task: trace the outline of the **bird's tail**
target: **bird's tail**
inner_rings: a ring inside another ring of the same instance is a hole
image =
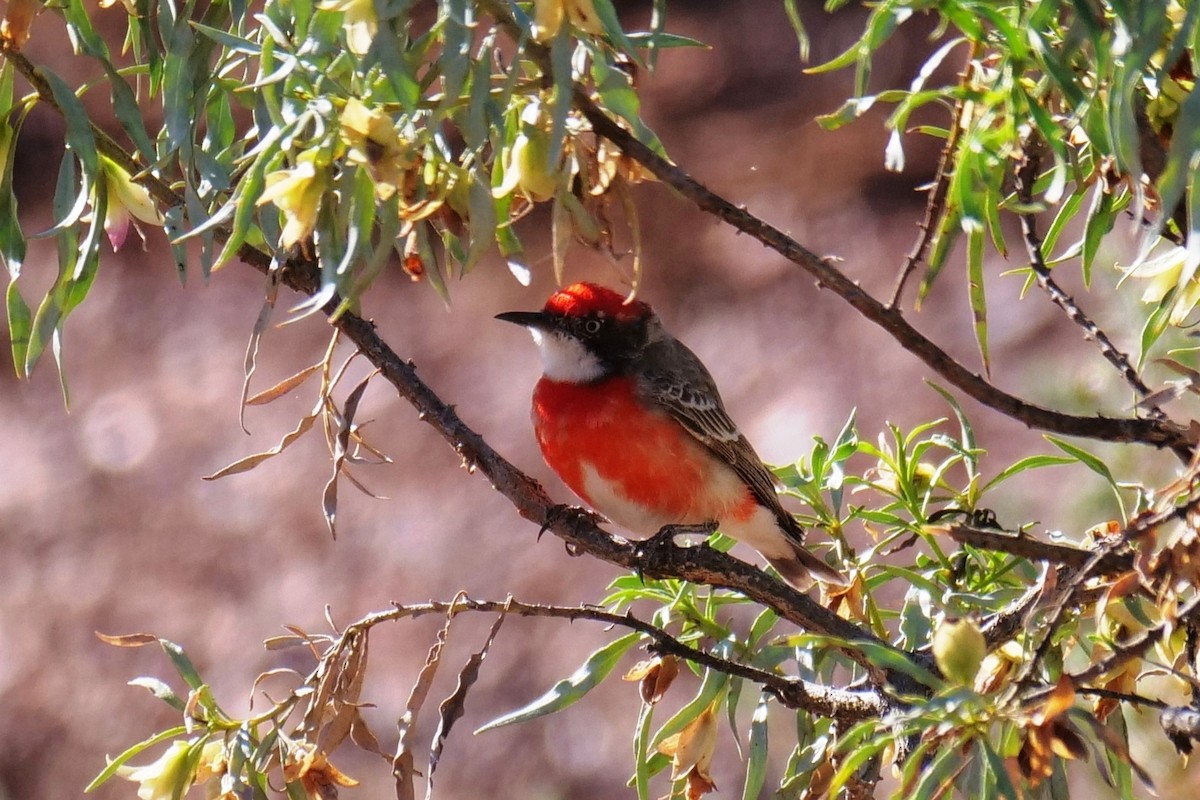
[[[766,557],[768,561],[788,583],[800,590],[806,590],[811,586],[814,579],[834,586],[846,586],[848,582],[846,577],[832,568],[828,564],[798,543],[791,542],[793,552],[785,556]]]

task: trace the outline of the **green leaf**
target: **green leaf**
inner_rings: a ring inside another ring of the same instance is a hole
[[[927,295],[946,262],[950,249],[962,231],[962,211],[955,203],[949,202],[938,221],[934,238],[932,242],[926,270],[919,285],[917,302],[918,308]]]
[[[967,255],[968,277],[967,283],[975,336],[985,374],[990,376],[990,362],[988,342],[987,307],[983,268],[984,228],[979,223],[970,226],[967,232]]]
[[[582,665],[568,678],[557,683],[547,692],[527,705],[494,719],[476,730],[476,734],[511,724],[524,722],[559,711],[572,705],[594,688],[611,672],[620,658],[640,640],[642,634],[635,632],[621,637],[592,653]]]
[[[1085,284],[1090,284],[1092,266],[1103,238],[1113,227],[1116,217],[1128,203],[1129,195],[1112,193],[1097,189],[1086,221],[1081,256],[1081,263]]]
[[[6,291],[6,308],[13,361],[18,377],[23,376],[28,347],[32,334],[33,315],[31,309],[21,296],[14,282],[10,282]]]
[[[1125,504],[1120,492],[1120,488],[1110,469],[1102,459],[1083,449],[1050,434],[1043,434],[1045,438],[1061,450],[1092,471],[1104,478],[1113,492],[1119,508],[1120,514],[1123,520],[1127,518]]]
[[[141,687],[146,689],[154,696],[166,702],[180,712],[185,711],[185,702],[164,682],[154,677],[143,676],[129,681],[128,685]]]
[[[59,76],[47,69],[39,67],[38,72],[47,82],[51,89],[55,102],[62,111],[67,126],[66,135],[67,146],[80,161],[86,178],[91,179],[99,170],[98,155],[89,117],[84,107],[76,95]]]
[[[188,232],[187,237],[194,236],[222,223],[232,208],[233,222],[228,238],[214,262],[214,270],[230,260],[245,241],[253,219],[257,202],[265,186],[265,176],[268,170],[276,167],[283,159],[283,153],[264,147],[238,185],[233,196],[220,211],[203,224]],[[274,128],[267,138],[272,146],[277,138]]]
[[[742,796],[743,800],[755,800],[760,797],[765,781],[768,750],[768,695],[763,692],[752,717],[748,741],[747,769]]]
[[[1014,784],[1000,755],[985,741],[979,740],[977,744],[984,756],[988,767],[988,775],[992,780],[987,786],[994,787],[994,791],[989,792],[987,796],[1005,798],[1005,800],[1020,800],[1021,794]]]
[[[725,691],[729,680],[729,675],[712,669],[705,669],[704,678],[695,697],[684,706],[661,727],[652,738],[652,744],[656,745],[668,737],[679,732],[689,723],[711,706],[721,692]],[[730,653],[729,641],[723,641],[716,647],[716,656],[727,658]]]
[[[683,35],[664,32],[644,32],[628,32],[627,38],[635,48],[652,50],[685,47],[696,47],[704,49],[711,49],[711,46],[702,41]]]
[[[593,7],[600,22],[606,36],[617,48],[627,55],[641,68],[645,66],[637,52],[637,46],[626,35],[621,25],[615,9],[611,0],[593,0]]]
[[[566,133],[567,120],[572,107],[573,78],[571,61],[574,50],[567,26],[563,25],[551,43],[550,50],[551,74],[553,89],[551,96],[550,111],[551,122],[545,169],[550,174],[557,173],[556,167],[562,154]]]
[[[488,185],[482,174],[477,170],[470,173],[468,199],[468,222],[469,244],[463,268],[464,274],[472,269],[489,250],[496,241],[497,219],[495,203]]]
[[[194,690],[204,686],[204,682],[188,656],[180,645],[160,637],[159,643],[163,650],[182,679]]]
[[[1025,457],[1004,469],[982,487],[981,494],[1020,473],[1033,469],[1075,463],[1075,459],[1062,456],[1047,455],[1043,454]]]
[[[1057,242],[1067,223],[1074,219],[1082,204],[1086,191],[1081,189],[1068,197],[1060,206],[1043,239],[1042,248],[1048,260],[1053,260],[1052,254],[1056,246]]]
[[[469,30],[475,23],[472,5],[464,0],[439,0],[439,22],[442,26],[441,51],[437,63],[442,76],[443,99],[442,110],[447,110],[458,102],[472,61],[470,54],[472,39]]]
[[[187,733],[187,729],[183,726],[178,726],[160,732],[130,747],[108,763],[106,767],[85,787],[84,792],[91,792],[98,788],[116,773],[119,768],[145,750],[161,742],[181,736]]]
[[[801,62],[807,63],[810,56],[811,41],[799,12],[796,0],[784,0],[785,11],[797,39],[798,51]]]
[[[62,8],[67,27],[68,33],[76,52],[83,52],[106,63],[109,58],[109,51],[103,39],[96,33],[82,0],[68,0]]]
[[[649,744],[649,735],[651,723],[655,706],[651,704],[643,704],[639,715],[634,737],[634,754],[635,772],[631,782],[635,787],[637,794],[638,800],[650,800],[649,782],[650,774],[648,767],[647,751]]]

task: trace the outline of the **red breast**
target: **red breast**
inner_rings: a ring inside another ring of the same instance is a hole
[[[594,383],[574,384],[542,378],[535,387],[532,414],[534,426],[545,460],[574,493],[618,524],[638,534],[651,535],[664,525],[746,518],[757,506],[750,489],[666,413],[646,408],[636,397],[631,377],[614,377]]]

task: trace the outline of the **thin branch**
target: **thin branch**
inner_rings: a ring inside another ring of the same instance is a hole
[[[1200,502],[1200,494],[1192,497],[1183,505],[1168,505],[1155,511],[1143,512],[1133,519],[1122,531],[1100,546],[1063,589],[1051,611],[1045,626],[1045,633],[1033,655],[1025,664],[1018,679],[1018,685],[1025,686],[1032,682],[1034,672],[1049,650],[1056,630],[1086,581],[1093,575],[1101,563],[1118,547],[1130,542],[1140,542],[1146,534],[1172,519],[1185,518]],[[1198,596],[1180,609],[1174,619],[1159,626],[1164,629],[1186,619],[1188,615],[1194,611]],[[1140,655],[1146,648],[1137,649],[1140,645],[1140,637],[1135,637],[1129,641],[1129,654]],[[1118,652],[1126,652],[1121,648],[1114,648],[1114,655],[1105,661],[1115,660]],[[1160,632],[1145,645],[1150,647],[1164,631]],[[1092,674],[1098,665],[1094,666],[1080,675]],[[1074,676],[1077,683],[1085,682],[1084,678]],[[1112,668],[1125,661],[1113,661]],[[1103,669],[1097,675],[1105,674]],[[1150,634],[1155,628],[1145,633]]]
[[[1153,708],[1164,711],[1172,708],[1169,704],[1162,701],[1140,695],[1115,691],[1097,687],[1076,687],[1075,693],[1086,696],[1091,696],[1114,700],[1132,705]]]
[[[458,417],[457,413],[418,377],[413,363],[400,357],[377,333],[374,323],[346,310],[332,322],[346,336],[416,410],[420,419],[433,427],[461,457],[465,467],[480,471],[514,506],[519,514],[565,541],[574,552],[587,554],[651,578],[675,578],[732,590],[777,611],[780,616],[806,630],[843,640],[849,645],[857,641],[887,649],[905,661],[914,661],[914,656],[881,639],[859,625],[838,616],[804,594],[751,565],[705,546],[686,547],[662,540],[649,548],[602,530],[590,513],[554,504],[538,483],[515,467]],[[185,200],[162,180],[147,172],[115,141],[92,124],[98,149],[132,174],[166,208],[181,205]],[[295,256],[283,264],[282,281],[292,289],[311,296],[320,289],[320,269],[314,262]],[[31,83],[43,101],[61,113],[44,78],[20,52],[0,49],[0,53]],[[923,689],[904,671],[888,667],[871,673],[903,693],[920,693]],[[273,262],[269,254],[249,244],[243,244],[236,253],[243,262],[267,275]],[[335,295],[321,310],[331,316],[342,303]],[[850,650],[850,657],[872,670],[863,654]],[[228,237],[228,231],[220,227],[213,231],[222,241]]]
[[[1113,645],[1109,655],[1082,671],[1070,675],[1073,684],[1078,688],[1101,678],[1134,658],[1139,658],[1157,642],[1170,633],[1192,620],[1200,610],[1200,593],[1177,609],[1176,613],[1171,618],[1124,641]],[[1050,693],[1054,687],[1048,686],[1039,688],[1026,695],[1027,699],[1035,699]]]
[[[1104,331],[1082,310],[1074,299],[1055,282],[1045,261],[1036,225],[1036,216],[1030,212],[1022,212],[1019,216],[1022,235],[1032,270],[1039,286],[1066,315],[1083,330],[1084,338],[1095,342],[1102,356],[1115,367],[1125,380],[1141,398],[1149,395],[1152,391],[1143,381],[1126,354],[1116,347]],[[1033,185],[1038,173],[1040,160],[1031,145],[1029,153],[1016,174],[1016,186],[1019,199],[1027,208],[1033,201]],[[1174,444],[1170,448],[1186,463],[1191,461],[1192,448],[1184,444]],[[1167,422],[1167,415],[1155,406],[1148,411],[1151,417],[1161,422]]]
[[[933,184],[930,190],[923,219],[919,224],[920,233],[917,240],[901,268],[887,307],[894,310],[899,304],[907,281],[920,262],[924,260],[934,237],[937,221],[944,211],[946,198],[952,174],[949,167],[962,131],[965,110],[972,105],[960,97],[955,105],[947,138],[939,157]],[[959,86],[964,88],[971,74],[971,66],[977,56],[980,45],[979,40],[971,40],[965,66],[959,77]]]
[[[759,684],[790,708],[804,709],[816,715],[851,722],[883,714],[889,704],[875,691],[832,688],[816,683],[787,677],[714,655],[680,641],[662,629],[630,614],[618,614],[587,606],[563,606],[525,603],[513,600],[499,601],[480,601],[461,596],[450,602],[441,601],[407,604],[395,603],[393,609],[368,615],[347,628],[347,632],[365,630],[381,623],[433,613],[452,615],[466,611],[576,620],[584,619],[622,627],[642,633],[653,640],[652,650],[661,654],[672,655],[735,677],[743,678]]]
[[[944,526],[945,532],[958,543],[984,549],[1008,553],[1033,561],[1043,561],[1079,569],[1084,568],[1097,554],[1096,550],[1040,541],[1032,538],[1019,531],[1015,532],[981,528],[965,525]],[[1133,569],[1133,554],[1108,552],[1102,554],[1092,570],[1092,574],[1110,575],[1123,573]]]
[[[979,402],[1032,428],[1073,436],[1118,442],[1135,442],[1161,447],[1188,446],[1184,429],[1161,420],[1070,415],[1027,402],[998,388],[964,366],[913,327],[897,309],[886,306],[833,266],[830,260],[819,257],[776,228],[711,191],[682,170],[655,153],[610,118],[581,89],[575,91],[575,104],[598,134],[608,139],[703,211],[714,215],[773,250],[814,277],[820,286],[829,288],[867,319],[884,329],[904,348],[924,362],[944,379]]]

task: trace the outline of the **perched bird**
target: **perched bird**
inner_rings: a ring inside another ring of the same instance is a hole
[[[540,350],[544,373],[533,391],[532,421],[545,461],[574,493],[613,522],[638,535],[654,535],[666,526],[693,526],[716,522],[723,532],[755,548],[791,584],[805,589],[813,578],[842,586],[846,579],[802,546],[803,529],[778,501],[773,477],[725,410],[713,378],[695,354],[667,332],[649,304],[637,300],[626,303],[622,294],[592,283],[576,283],[553,294],[542,311],[502,313],[496,318],[527,327]]]

